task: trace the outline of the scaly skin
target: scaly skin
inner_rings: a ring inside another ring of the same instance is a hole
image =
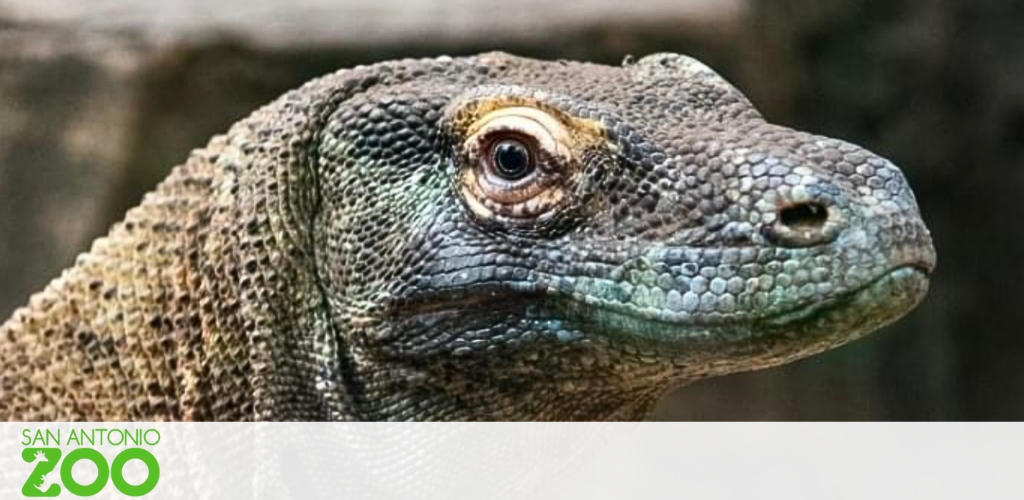
[[[779,365],[848,342],[899,318],[923,299],[935,256],[912,193],[896,166],[856,146],[768,124],[741,94],[704,65],[686,57],[659,53],[618,68],[570,62],[545,62],[492,53],[468,58],[397,61],[340,71],[288,93],[196,151],[87,253],[0,328],[0,418],[21,420],[476,419],[640,419],[666,390],[700,378]]]

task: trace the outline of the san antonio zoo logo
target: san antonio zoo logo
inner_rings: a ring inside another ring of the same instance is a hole
[[[73,495],[84,497],[96,495],[110,483],[124,495],[138,497],[150,493],[157,485],[160,475],[159,465],[154,455],[142,446],[155,447],[160,441],[160,433],[155,429],[115,429],[96,428],[92,429],[72,429],[69,435],[63,436],[61,431],[23,429],[22,434],[22,459],[35,467],[21,489],[25,497],[57,497],[63,488]],[[134,459],[140,460],[148,470],[147,477],[142,483],[135,485],[128,483],[123,476],[126,463]],[[72,475],[72,468],[80,461],[92,461],[97,471],[97,476],[91,484],[79,484]],[[122,448],[110,460],[92,446],[104,446]]]

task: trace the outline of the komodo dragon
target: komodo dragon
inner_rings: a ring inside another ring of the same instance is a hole
[[[846,343],[899,318],[923,299],[935,261],[931,240],[905,179],[893,164],[855,145],[767,123],[742,94],[705,65],[683,55],[655,54],[616,67],[488,53],[473,57],[393,61],[336,72],[289,92],[196,151],[104,237],[0,328],[0,419],[32,420],[639,419],[668,390],[697,379],[779,365]]]

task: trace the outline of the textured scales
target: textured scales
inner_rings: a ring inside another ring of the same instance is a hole
[[[925,295],[935,253],[910,189],[896,166],[856,146],[768,124],[741,94],[703,64],[682,56],[661,53],[616,67],[561,61],[549,63],[494,52],[476,57],[397,61],[340,71],[286,94],[199,149],[76,263],[0,327],[0,418],[21,420],[478,419],[641,419],[666,390],[700,378],[779,365],[845,343],[901,317]],[[491,199],[467,138],[487,115],[510,109],[557,130],[557,154],[542,158],[540,193],[511,208]]]

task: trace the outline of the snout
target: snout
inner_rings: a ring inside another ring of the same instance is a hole
[[[864,253],[863,258],[854,261],[874,261],[881,255],[891,268],[910,266],[929,274],[934,269],[936,258],[930,234],[922,218],[915,198],[904,175],[893,163],[861,147],[837,140],[788,131],[791,147],[759,155],[758,163],[750,166],[751,174],[762,173],[769,180],[761,182],[764,190],[756,194],[754,205],[761,221],[759,233],[766,243],[777,247],[794,249],[830,246],[837,252]]]

